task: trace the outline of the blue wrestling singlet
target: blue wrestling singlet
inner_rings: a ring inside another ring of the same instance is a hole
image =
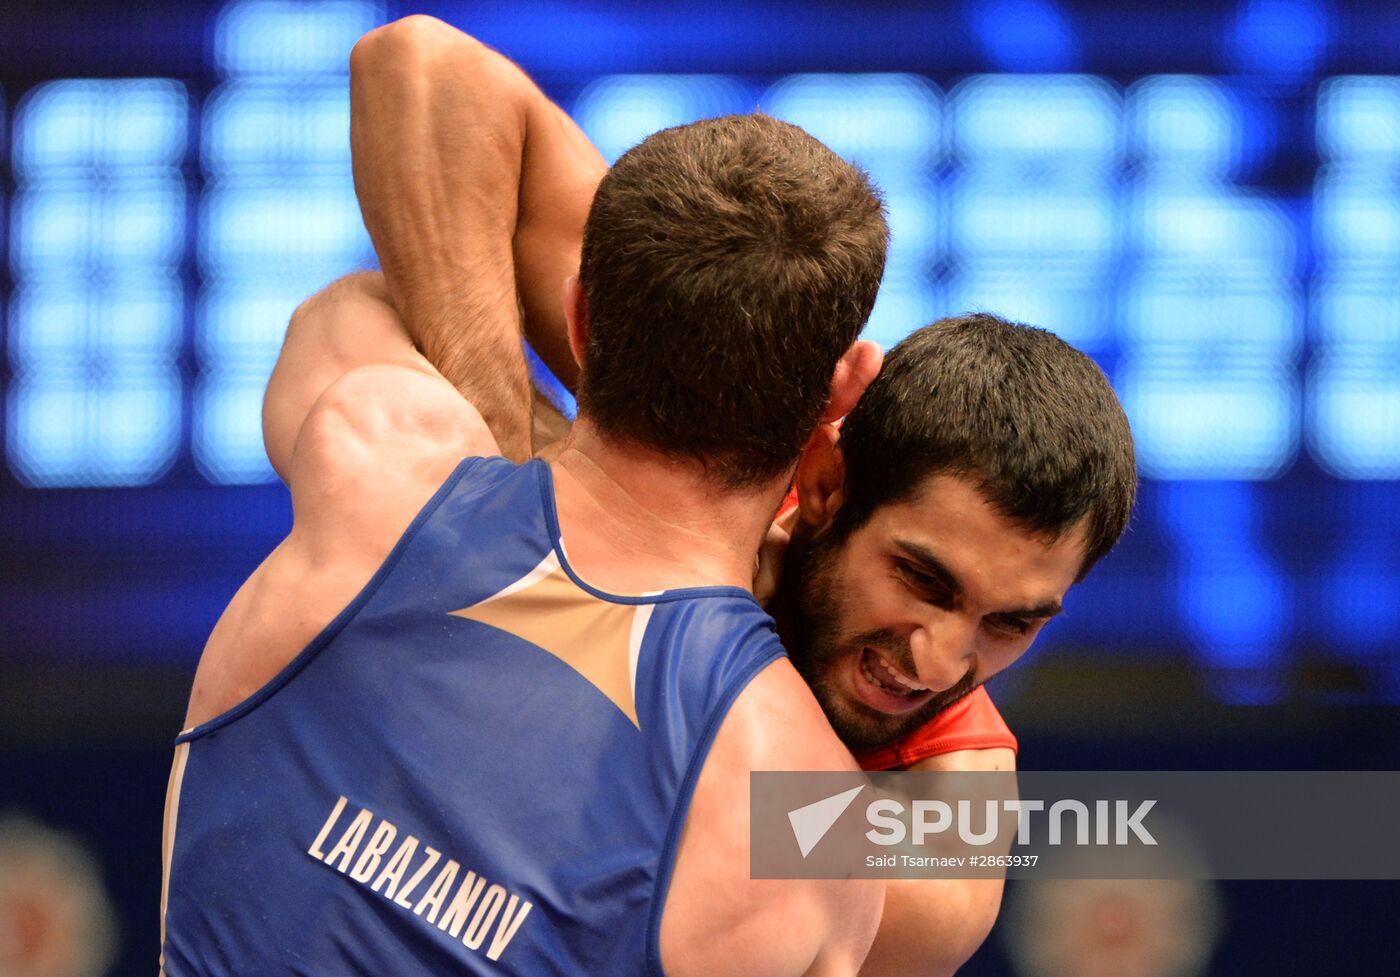
[[[178,737],[167,805],[162,973],[167,977],[538,975],[660,975],[658,932],[667,886],[690,796],[715,732],[734,699],[757,672],[782,654],[770,620],[745,590],[704,587],[629,598],[600,593],[575,576],[560,545],[551,474],[547,465],[478,458],[465,460],[421,512],[366,588],[281,674],[243,705]]]

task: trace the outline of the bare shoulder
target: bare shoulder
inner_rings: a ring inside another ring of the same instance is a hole
[[[292,492],[296,535],[308,546],[347,559],[370,558],[389,547],[463,457],[497,454],[496,443],[478,411],[444,379],[401,366],[375,365],[353,369],[329,386],[312,407],[298,435],[287,480]]]
[[[829,727],[808,687],[785,658],[765,668],[736,700],[719,731],[702,770],[687,817],[662,920],[661,951],[666,973],[679,977],[691,974],[785,975],[854,973],[875,935],[883,891],[879,882],[847,881],[756,880],[749,878],[749,772],[755,770],[856,770],[856,764]]]
[[[478,412],[443,379],[401,366],[364,366],[348,372],[321,393],[298,433],[288,476],[294,512],[293,530],[242,586],[218,622],[200,659],[186,719],[187,728],[212,719],[248,698],[284,668],[363,589],[415,517],[465,456],[495,454],[495,443]]]

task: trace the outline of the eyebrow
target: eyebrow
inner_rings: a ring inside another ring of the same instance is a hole
[[[923,545],[903,539],[894,539],[895,543],[906,555],[920,564],[920,569],[935,579],[954,596],[963,594],[963,588],[957,577],[933,552]],[[1051,600],[1029,608],[1008,610],[996,612],[997,616],[1009,618],[1021,617],[1026,618],[1051,618],[1061,613],[1063,609],[1058,600]]]

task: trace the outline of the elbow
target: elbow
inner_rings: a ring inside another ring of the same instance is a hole
[[[352,77],[402,70],[430,58],[450,53],[456,56],[480,56],[488,50],[480,42],[443,21],[428,15],[416,14],[399,19],[367,33],[353,47],[349,58]]]
[[[383,290],[382,275],[377,272],[363,272],[352,274],[339,279],[302,301],[293,312],[289,322],[283,349],[295,338],[304,338],[324,331],[331,311],[340,303],[353,295]]]
[[[1003,885],[1000,880],[955,880],[919,879],[887,882],[884,911],[875,943],[860,972],[862,977],[951,977],[985,941],[998,915]]]
[[[375,301],[392,306],[386,280],[381,271],[362,271],[348,274],[336,280],[300,303],[292,314],[289,332],[306,330],[325,318],[327,313],[347,303]]]

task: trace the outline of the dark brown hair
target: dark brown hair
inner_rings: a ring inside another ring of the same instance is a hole
[[[970,479],[1002,515],[1031,531],[1056,538],[1088,518],[1088,541],[1080,578],[1114,545],[1128,524],[1136,489],[1134,450],[1129,423],[1105,375],[1091,359],[1047,331],[981,313],[943,319],[915,332],[891,350],[880,373],[842,426],[840,443],[846,464],[845,501],[832,528],[840,539],[859,527],[882,505],[912,498],[931,474],[949,474]]]
[[[658,132],[619,158],[598,189],[585,229],[580,278],[587,305],[589,326],[579,387],[579,410],[607,436],[700,459],[717,481],[736,488],[772,479],[794,463],[824,407],[835,364],[859,334],[873,305],[883,269],[888,235],[881,199],[865,174],[795,126],[756,113],[711,119]]]

